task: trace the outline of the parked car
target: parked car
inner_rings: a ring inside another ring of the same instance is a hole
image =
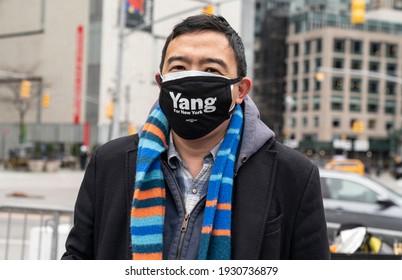
[[[347,172],[351,172],[359,174],[365,174],[365,166],[360,160],[354,159],[334,159],[330,161],[325,165],[325,169],[342,171]]]
[[[324,206],[328,229],[329,239],[333,240],[337,230],[341,224],[360,224],[368,227],[369,232],[380,237],[392,245],[395,240],[402,241],[402,196],[394,192],[385,186],[368,177],[357,174],[320,169],[321,186],[322,190]]]

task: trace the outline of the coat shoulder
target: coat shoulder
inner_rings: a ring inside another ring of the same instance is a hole
[[[302,154],[299,152],[277,141],[275,141],[269,145],[269,150],[277,152],[279,162],[282,162],[287,164],[285,165],[295,168],[302,168],[307,170],[311,170],[311,169],[314,165],[311,161]]]
[[[135,135],[126,136],[115,139],[110,141],[99,147],[96,151],[96,156],[97,160],[105,161],[110,162],[110,160],[124,158],[126,158],[121,156],[129,152],[137,149],[138,147],[139,138],[137,134],[133,134]]]

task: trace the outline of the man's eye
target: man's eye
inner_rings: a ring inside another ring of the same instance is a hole
[[[176,66],[171,67],[171,71],[184,71],[185,69],[185,67],[180,65],[176,65]]]
[[[220,72],[216,69],[212,68],[208,68],[204,71],[210,73],[218,73]]]

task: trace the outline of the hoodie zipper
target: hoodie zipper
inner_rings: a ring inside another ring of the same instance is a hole
[[[180,195],[180,199],[184,210],[185,215],[182,221],[181,227],[180,230],[180,235],[179,244],[177,250],[176,260],[179,260],[181,256],[181,253],[184,241],[185,235],[187,231],[188,227],[188,225],[191,215],[195,209],[199,206],[199,204],[205,201],[206,195],[205,193],[205,195],[201,197],[199,201],[196,204],[193,209],[190,213],[186,213],[186,212],[182,195]],[[179,187],[179,185],[173,173],[167,165],[166,161],[162,161],[162,163],[168,171],[173,179],[177,187]]]
[[[188,224],[190,218],[190,214],[186,213],[184,218],[182,222],[181,229],[180,238],[178,247],[176,260],[179,260],[181,255],[181,252],[184,240],[185,235],[187,230]]]

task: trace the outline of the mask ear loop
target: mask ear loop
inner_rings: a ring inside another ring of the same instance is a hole
[[[233,100],[233,91],[234,85],[240,82],[243,78],[244,77],[240,77],[238,78],[233,80],[231,80],[235,82],[230,85],[231,93],[231,97]],[[233,106],[229,109],[228,113],[230,116],[233,112],[236,106],[236,102],[234,102]]]

